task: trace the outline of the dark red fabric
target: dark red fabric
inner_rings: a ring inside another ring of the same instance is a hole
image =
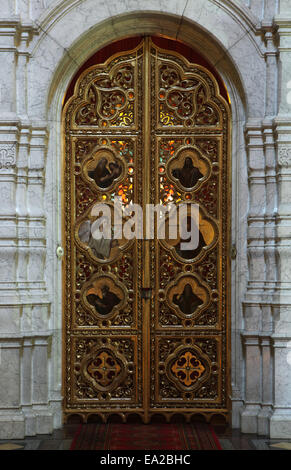
[[[122,424],[111,423],[107,424],[88,424],[80,425],[72,441],[71,450],[222,450],[219,441],[213,429],[210,425],[202,423],[184,424],[180,423],[176,424]]]

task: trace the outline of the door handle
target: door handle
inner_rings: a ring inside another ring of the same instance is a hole
[[[58,245],[56,250],[56,254],[59,260],[63,257],[64,253],[64,248],[63,250],[62,246]]]

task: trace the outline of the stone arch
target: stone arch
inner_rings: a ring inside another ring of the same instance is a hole
[[[195,2],[195,8],[192,12],[190,4],[182,16],[178,15],[171,1],[167,7],[167,12],[134,10],[129,12],[121,11],[113,18],[107,12],[100,18],[90,15],[90,0],[82,1],[82,9],[75,8],[61,13],[58,9],[39,21],[40,36],[35,38],[31,45],[30,82],[36,81],[41,96],[47,98],[40,100],[31,96],[29,101],[30,113],[45,116],[47,109],[45,105],[50,104],[61,81],[65,89],[66,82],[94,51],[105,46],[114,40],[141,34],[162,34],[182,41],[199,50],[214,65],[224,78],[231,77],[231,82],[245,101],[249,117],[260,116],[265,94],[264,87],[265,65],[263,56],[265,49],[264,43],[255,35],[255,18],[238,9],[243,15],[235,16],[233,7],[227,11],[212,0]],[[254,97],[251,84],[256,76],[257,89]],[[216,20],[218,12],[220,19],[218,26]],[[95,2],[95,10],[99,10]],[[88,19],[87,23],[81,19]]]

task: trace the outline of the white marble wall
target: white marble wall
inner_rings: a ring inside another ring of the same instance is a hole
[[[291,5],[289,0],[117,0],[14,0],[1,0],[0,37],[0,198],[2,202],[0,212],[0,438],[14,438],[49,432],[61,425],[61,333],[62,329],[61,292],[61,263],[54,254],[61,241],[61,103],[67,86],[80,65],[99,48],[126,35],[161,33],[184,41],[201,51],[217,69],[227,85],[231,99],[233,116],[233,218],[232,235],[238,254],[232,265],[232,381],[233,425],[245,431],[280,437],[291,437],[291,362],[288,358],[290,354],[291,254],[291,76]]]

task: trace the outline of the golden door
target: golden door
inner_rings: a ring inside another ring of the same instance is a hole
[[[221,85],[208,68],[188,61],[182,54],[160,47],[162,39],[143,38],[135,48],[112,56],[103,63],[86,68],[79,76],[72,95],[64,106],[64,260],[63,383],[65,420],[76,414],[86,421],[95,414],[105,420],[112,414],[119,414],[125,422],[129,415],[138,414],[147,423],[155,413],[162,415],[169,421],[173,415],[182,414],[189,420],[194,414],[203,414],[207,420],[218,414],[227,417],[229,412],[229,373],[230,363],[229,318],[230,275],[229,268],[230,203],[230,109]],[[130,220],[123,215],[133,202],[143,207],[144,231],[146,226],[145,210],[146,204],[176,205],[190,203],[199,204],[199,246],[194,250],[182,250],[181,239],[158,239],[156,225],[153,239],[120,237],[97,240],[92,235],[98,216],[95,205],[103,202],[114,216],[114,199],[118,195],[121,199],[119,219],[121,226]]]

